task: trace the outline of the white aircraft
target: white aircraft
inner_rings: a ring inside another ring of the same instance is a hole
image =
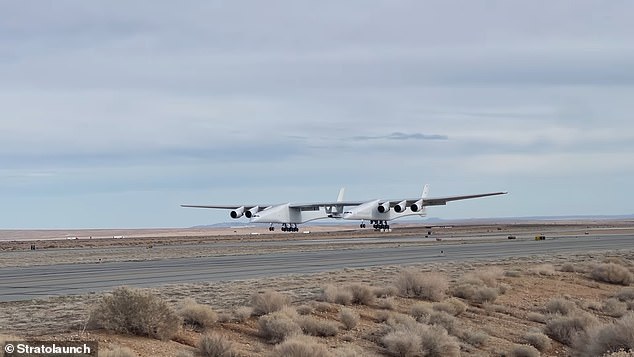
[[[498,192],[468,195],[439,197],[428,197],[429,189],[429,185],[425,185],[421,197],[415,198],[404,198],[384,200],[380,199],[365,202],[354,206],[343,213],[342,218],[348,220],[361,220],[360,228],[366,228],[365,221],[370,221],[375,230],[390,230],[389,221],[403,217],[417,215],[422,217],[426,216],[426,206],[446,205],[447,202],[461,200],[507,194],[507,192]]]
[[[276,204],[224,205],[180,205],[183,207],[202,208],[225,209],[231,209],[230,217],[234,219],[244,216],[254,223],[270,223],[269,231],[274,231],[274,224],[282,224],[282,232],[299,232],[297,224],[319,219],[332,218],[341,218],[344,206],[350,205],[350,202],[343,202],[344,188],[341,188],[337,200],[333,202],[316,202],[304,204],[296,204],[292,203]]]
[[[231,209],[230,217],[236,219],[244,216],[254,223],[270,223],[269,231],[274,231],[274,224],[282,224],[281,231],[286,232],[299,232],[297,224],[319,219],[332,218],[351,220],[361,220],[360,228],[366,228],[365,221],[371,221],[375,230],[389,230],[389,221],[398,218],[414,215],[425,216],[425,206],[444,205],[448,202],[453,201],[506,194],[508,192],[499,192],[470,195],[428,198],[429,185],[425,185],[422,196],[417,198],[394,199],[386,200],[378,199],[367,201],[343,201],[344,188],[340,189],[337,201],[315,202],[303,204],[288,203],[280,204],[263,204],[205,205],[180,205],[184,207],[198,208]],[[344,211],[345,206],[351,208]]]

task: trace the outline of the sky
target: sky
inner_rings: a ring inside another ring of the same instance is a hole
[[[346,187],[347,200],[419,196],[424,184],[431,184],[430,197],[508,190],[507,196],[457,202],[429,209],[429,216],[447,219],[536,216],[632,214],[634,166],[634,27],[631,23],[634,2],[627,0],[602,1],[572,0],[395,1],[381,0],[319,1],[274,0],[270,1],[0,1],[0,229],[185,227],[230,221],[227,211],[184,209],[179,204],[283,203],[334,200],[340,187]]]

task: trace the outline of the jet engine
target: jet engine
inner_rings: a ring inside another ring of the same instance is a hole
[[[406,201],[404,200],[394,206],[394,208],[395,212],[400,213],[406,210]]]
[[[231,218],[235,219],[239,218],[243,216],[245,210],[243,206],[231,211],[230,214]]]
[[[413,212],[417,212],[421,210],[423,206],[423,200],[421,199],[411,205],[410,208]]]
[[[379,213],[384,213],[389,211],[390,207],[390,202],[388,201],[389,202],[380,203],[377,208],[377,209]]]
[[[244,214],[246,217],[250,219],[254,215],[258,212],[260,211],[259,206],[256,206],[250,209],[245,211]]]

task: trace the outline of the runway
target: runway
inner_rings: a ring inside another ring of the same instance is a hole
[[[107,290],[123,285],[141,287],[152,287],[164,284],[240,280],[291,274],[312,273],[349,268],[359,268],[386,265],[402,265],[448,261],[465,261],[477,259],[498,259],[567,253],[629,249],[634,248],[634,235],[608,235],[602,236],[551,239],[544,241],[521,240],[490,243],[442,244],[385,248],[366,248],[261,254],[173,259],[135,262],[118,262],[94,264],[66,264],[20,268],[0,268],[0,301],[14,301],[51,296],[86,293]]]

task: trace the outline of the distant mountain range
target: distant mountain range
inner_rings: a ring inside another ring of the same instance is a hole
[[[473,224],[478,223],[482,224],[487,223],[516,223],[540,221],[546,221],[550,222],[557,221],[599,221],[622,220],[634,220],[634,213],[627,215],[581,215],[559,216],[539,216],[517,217],[485,218],[447,219],[435,217],[431,217],[423,219],[400,219],[392,222],[392,224],[404,223],[437,224]],[[262,224],[255,224],[248,222],[233,221],[235,222],[223,222],[206,225],[198,225],[190,228],[200,229],[201,228],[244,228]],[[318,220],[306,223],[303,225],[316,226],[326,226],[355,225],[355,221],[337,220]]]

